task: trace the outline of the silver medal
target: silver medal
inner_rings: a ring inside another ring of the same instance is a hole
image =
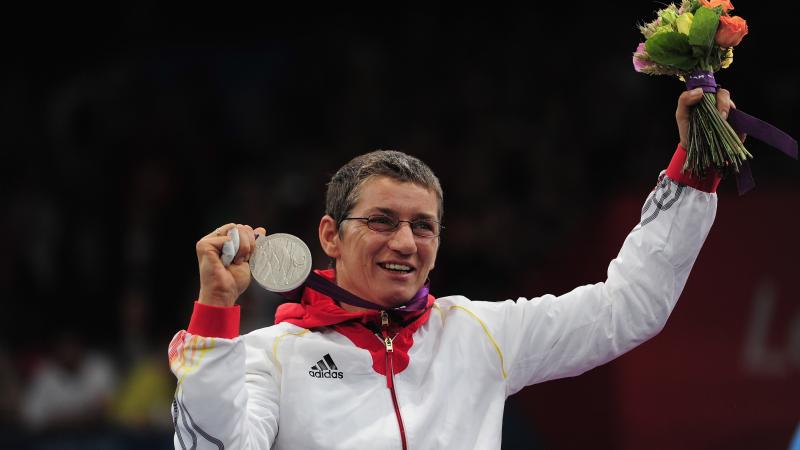
[[[303,284],[311,271],[312,261],[310,250],[304,242],[294,235],[282,233],[276,233],[256,238],[254,251],[250,259],[250,267],[253,278],[264,288],[273,292],[287,292],[293,290]]]

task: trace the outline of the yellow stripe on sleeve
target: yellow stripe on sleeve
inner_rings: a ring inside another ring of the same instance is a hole
[[[197,336],[192,336],[188,346],[184,346],[184,356],[180,361],[180,365],[176,371],[177,372],[184,370],[178,381],[178,386],[180,386],[186,377],[197,369],[208,351],[214,348],[216,343],[215,338],[204,338]],[[186,355],[187,350],[191,355],[187,358]],[[187,365],[187,359],[189,362]]]
[[[282,334],[275,339],[273,346],[273,357],[280,367],[281,364],[277,356],[277,351],[279,344],[282,339],[288,335],[298,336],[296,337],[303,336],[310,331],[307,329],[303,329],[297,332],[289,331]]]
[[[504,363],[504,359],[503,354],[498,344],[488,329],[486,325],[478,316],[465,307],[456,305],[449,308],[451,310],[455,309],[459,309],[465,311],[477,321],[481,326],[484,332],[494,347],[499,357],[500,361],[503,380],[507,380],[507,374]]]

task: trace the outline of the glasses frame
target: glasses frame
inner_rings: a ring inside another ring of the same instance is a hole
[[[345,217],[339,221],[339,225],[346,220],[360,220],[365,221],[365,223],[370,230],[381,233],[392,233],[397,231],[403,222],[408,223],[411,231],[415,237],[425,239],[431,239],[440,236],[445,227],[439,221],[428,219],[406,220],[401,220],[385,214],[374,214],[367,217]],[[415,232],[414,223],[417,222],[430,222],[435,223],[438,227],[438,232],[431,236],[420,235]],[[389,230],[380,230],[373,228],[370,224],[371,219],[376,217],[387,218],[395,222],[395,226]]]

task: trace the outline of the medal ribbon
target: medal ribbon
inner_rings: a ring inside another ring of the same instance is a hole
[[[785,132],[770,124],[735,108],[731,108],[727,120],[733,129],[740,133],[744,133],[773,147],[794,159],[798,159],[798,148],[797,141]],[[686,77],[687,91],[701,87],[705,93],[716,93],[718,87],[712,72],[696,72]],[[736,177],[739,195],[743,195],[755,186],[749,161],[744,161]]]
[[[415,311],[420,311],[426,308],[430,282],[427,280],[420,290],[417,292],[413,298],[403,305],[393,308],[388,308],[363,299],[342,288],[323,276],[312,270],[304,284],[304,288],[309,288],[326,295],[336,301],[346,303],[353,306],[374,310]],[[302,293],[302,288],[286,293],[285,297],[291,300],[298,294]]]

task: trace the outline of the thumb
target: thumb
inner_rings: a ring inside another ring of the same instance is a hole
[[[679,98],[679,106],[687,107],[692,106],[698,103],[702,99],[703,95],[703,89],[699,87],[682,93]]]

